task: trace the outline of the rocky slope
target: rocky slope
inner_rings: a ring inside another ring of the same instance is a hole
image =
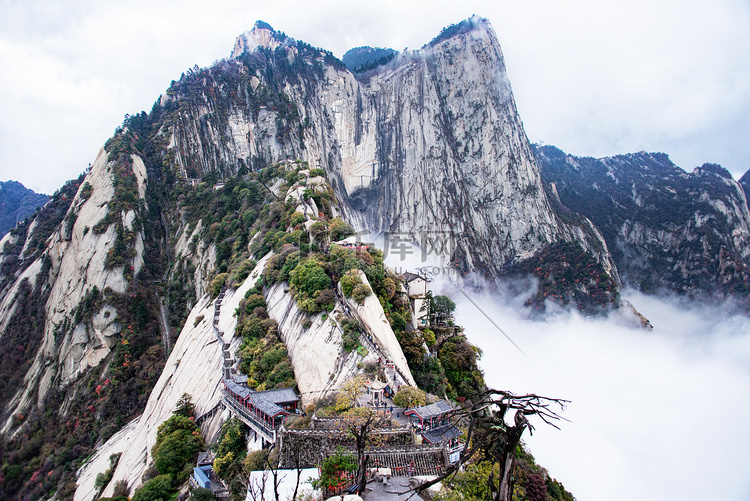
[[[207,419],[200,419],[202,432],[208,437],[215,436],[227,416],[220,412],[210,414],[221,399],[221,383],[223,362],[222,345],[217,338],[212,323],[214,316],[214,301],[205,295],[192,310],[182,331],[149,398],[143,413],[105,443],[87,463],[80,473],[77,481],[76,500],[94,500],[97,491],[94,487],[96,476],[109,468],[109,457],[113,454],[122,454],[110,482],[101,495],[110,496],[117,481],[125,480],[131,489],[139,486],[150,459],[151,449],[155,443],[158,426],[170,416],[181,396],[186,393],[191,395],[198,417],[209,414]],[[230,352],[234,353],[240,341],[234,335],[237,321],[234,312],[246,291],[255,285],[267,261],[263,260],[236,291],[229,290],[222,303],[218,325],[220,331],[225,334],[224,341],[230,343]]]
[[[36,193],[32,190],[28,189],[18,182],[14,181],[4,181],[0,183],[0,237],[4,236],[6,233],[18,223],[35,212],[37,208],[42,206],[49,200],[49,196]]]
[[[97,439],[107,438],[144,407],[148,394],[158,378],[171,345],[173,328],[163,296],[166,287],[155,286],[171,275],[163,260],[168,228],[181,217],[179,206],[167,211],[163,191],[158,190],[161,172],[155,169],[147,146],[129,130],[121,128],[99,153],[90,170],[76,181],[66,184],[35,216],[12,230],[0,243],[0,331],[3,374],[0,386],[4,463],[13,467],[0,486],[0,497],[15,495],[35,500],[57,490],[63,499],[72,491],[70,463],[93,446]],[[191,260],[211,264],[211,248],[191,248]],[[171,321],[178,322],[186,316],[185,305],[190,302],[190,293],[182,299],[183,313]],[[28,461],[36,456],[47,459],[31,471]],[[43,482],[28,482],[32,478],[44,473]],[[187,275],[182,281],[194,285],[195,279]],[[205,275],[198,291],[205,289]]]
[[[534,158],[518,115],[498,41],[488,21],[475,17],[447,30],[420,50],[397,55],[390,63],[355,76],[330,54],[279,34],[262,23],[238,38],[232,58],[208,69],[195,71],[172,86],[161,101],[166,108],[180,106],[172,126],[176,165],[187,177],[199,177],[215,169],[226,175],[285,158],[303,158],[314,168],[325,168],[347,220],[366,235],[385,234],[387,243],[396,237],[421,244],[433,261],[455,264],[464,273],[476,271],[494,279],[501,275],[505,262],[526,258],[556,241],[573,240],[595,255],[613,277],[617,275],[599,233],[587,221],[562,222],[551,207],[540,181]]]
[[[96,494],[95,477],[109,467],[109,457],[114,454],[121,454],[118,464],[102,495],[109,495],[118,481],[125,480],[132,491],[142,483],[141,478],[147,467],[158,427],[170,414],[179,398],[186,393],[192,396],[201,429],[207,438],[213,437],[228,415],[219,407],[223,362],[222,343],[230,344],[229,353],[241,354],[242,328],[238,328],[239,312],[245,305],[244,300],[251,295],[274,253],[270,252],[259,260],[252,271],[236,289],[228,288],[219,306],[204,295],[193,308],[141,415],[101,446],[79,473],[75,499],[88,500]],[[268,317],[276,321],[279,336],[286,345],[303,405],[308,405],[333,392],[369,364],[376,365],[379,357],[394,361],[402,382],[415,385],[404,356],[378,299],[371,293],[361,305],[349,300],[340,301],[328,312],[311,316],[300,309],[287,283],[279,283],[264,289]],[[372,333],[373,340],[364,355],[357,350],[342,350],[344,332],[340,320],[355,316],[366,333]],[[326,184],[308,176],[305,180],[307,186]],[[286,191],[292,201],[299,186],[295,184]],[[217,330],[211,324],[217,307],[219,312]],[[309,205],[315,202],[298,199],[299,204]],[[363,273],[361,279],[367,284],[367,278]],[[302,207],[292,204],[292,210]]]
[[[625,283],[648,292],[664,289],[693,294],[721,292],[746,296],[750,290],[750,214],[745,193],[729,172],[717,165],[705,164],[688,173],[673,164],[665,154],[643,152],[599,159],[568,155],[553,146],[536,146],[535,150],[545,185],[565,208],[584,215],[594,222],[604,237]]]
[[[8,432],[13,425],[12,414],[23,413],[32,402],[41,406],[52,384],[66,386],[84,371],[99,364],[113,347],[121,328],[114,306],[103,304],[97,310],[99,295],[104,292],[123,295],[127,289],[127,276],[139,272],[143,264],[143,236],[132,228],[137,214],[132,208],[112,216],[112,224],[97,225],[111,214],[108,203],[115,198],[115,185],[113,175],[116,163],[109,160],[106,152],[102,149],[96,159],[90,173],[74,198],[65,221],[46,241],[45,254],[16,279],[3,296],[2,310],[7,312],[3,319],[13,319],[13,307],[4,304],[17,296],[17,291],[25,281],[36,281],[42,268],[38,263],[49,262],[49,269],[45,293],[47,297],[43,312],[44,323],[41,343],[26,374],[23,387],[6,405],[6,417],[1,431]],[[115,246],[122,241],[117,236],[118,231],[131,233],[132,257],[125,262],[114,262]],[[136,156],[132,161],[132,172],[138,196],[142,198],[145,194],[146,173],[142,161]],[[89,306],[86,319],[77,309]],[[114,224],[114,218],[120,218],[120,225]]]
[[[750,205],[750,169],[739,179],[739,183],[743,190],[747,199],[749,200],[748,205]]]

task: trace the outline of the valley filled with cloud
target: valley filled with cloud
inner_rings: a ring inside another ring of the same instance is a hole
[[[457,323],[465,327],[469,339],[483,350],[482,365],[488,386],[520,393],[534,393],[571,400],[564,415],[569,421],[556,430],[538,421],[534,435],[524,437],[532,452],[578,499],[655,500],[747,499],[750,494],[750,465],[747,461],[747,451],[750,447],[750,402],[750,320],[727,304],[718,303],[710,305],[677,298],[647,296],[628,289],[622,294],[653,323],[653,331],[633,326],[632,320],[614,312],[607,318],[584,318],[574,313],[560,313],[545,321],[529,320],[520,306],[524,296],[504,297],[467,293],[476,306],[457,293]],[[515,348],[478,309],[478,305],[527,355]]]

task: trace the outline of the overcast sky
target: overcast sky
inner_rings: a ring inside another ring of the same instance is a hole
[[[125,3],[103,0],[0,0],[0,180],[15,179],[38,191],[49,193],[84,170],[126,114],[149,110],[156,99],[182,72],[196,64],[203,68],[228,55],[236,37],[260,18],[295,38],[329,50],[339,57],[349,48],[361,45],[419,48],[444,27],[475,14],[490,18],[501,42],[518,106],[530,140],[554,144],[573,154],[599,156],[643,150],[667,152],[679,166],[689,170],[705,162],[719,162],[738,177],[750,167],[750,49],[750,3],[746,0],[591,0],[435,1],[385,1],[363,4],[351,1],[296,1],[272,2],[221,0],[209,3],[195,0],[131,0]]]

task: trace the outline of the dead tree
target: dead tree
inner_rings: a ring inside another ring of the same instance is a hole
[[[545,397],[534,394],[516,395],[510,392],[491,389],[482,393],[469,405],[454,412],[453,417],[468,422],[466,444],[457,462],[447,468],[445,472],[433,480],[417,487],[413,490],[418,493],[456,473],[466,462],[479,454],[485,460],[498,462],[500,479],[494,478],[494,471],[490,476],[488,482],[493,501],[511,501],[513,489],[513,470],[516,449],[525,430],[533,433],[534,428],[527,418],[534,415],[543,422],[558,429],[556,422],[565,419],[557,412],[564,410],[568,400]],[[506,423],[505,416],[514,411],[513,425]]]
[[[364,493],[367,481],[367,465],[369,460],[369,456],[366,452],[366,447],[374,445],[383,445],[383,438],[378,436],[374,431],[379,428],[390,428],[392,425],[390,418],[385,415],[381,415],[369,408],[358,413],[355,412],[348,416],[342,418],[339,422],[339,426],[351,433],[355,440],[355,445],[357,453],[357,475],[356,480],[358,487],[358,493]]]

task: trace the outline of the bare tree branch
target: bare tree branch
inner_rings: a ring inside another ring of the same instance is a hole
[[[492,472],[489,478],[489,488],[495,501],[510,501],[513,490],[512,474],[516,448],[524,431],[528,428],[531,434],[534,428],[527,416],[536,416],[544,423],[558,429],[557,421],[569,421],[558,413],[565,410],[568,400],[548,397],[533,394],[517,395],[507,391],[488,389],[466,406],[451,413],[453,419],[468,421],[468,428],[466,442],[457,462],[447,468],[445,472],[434,479],[411,489],[417,495],[432,486],[449,478],[481,450],[486,458],[499,463],[499,483]],[[506,424],[505,415],[511,410],[516,411],[513,417],[513,425]]]

